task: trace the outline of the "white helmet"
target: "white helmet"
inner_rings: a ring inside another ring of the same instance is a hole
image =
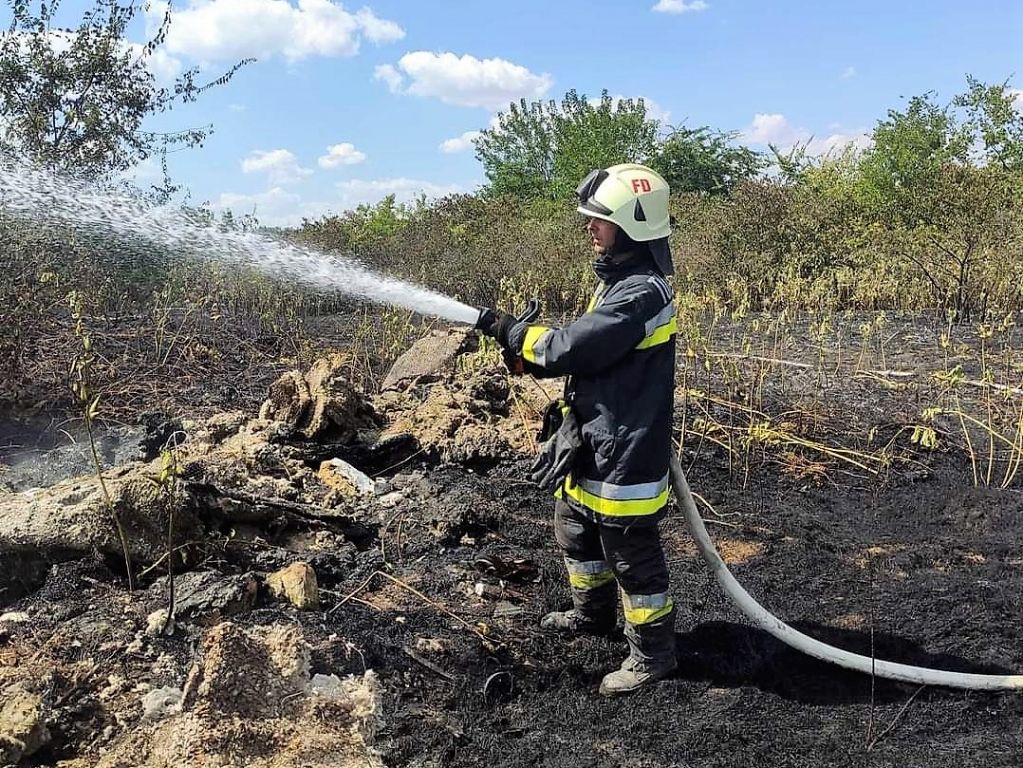
[[[585,216],[603,219],[615,223],[635,242],[646,242],[667,238],[670,233],[669,210],[669,186],[661,176],[649,167],[633,163],[627,163],[592,171],[580,184],[576,190],[580,201],[577,210]]]
[[[666,276],[673,274],[673,265],[668,242],[670,231],[669,202],[669,184],[657,173],[645,165],[627,163],[592,171],[580,184],[576,190],[580,203],[577,210],[587,217],[599,218],[614,223],[633,241],[647,243],[655,263],[660,271]]]

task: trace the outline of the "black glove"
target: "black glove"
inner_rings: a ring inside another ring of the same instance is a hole
[[[506,349],[508,345],[508,335],[512,326],[519,321],[512,315],[495,309],[482,309],[475,326],[480,332],[497,340]]]
[[[558,411],[554,419],[549,420],[545,413],[544,426],[541,434],[548,433],[554,428],[554,423],[560,421],[553,434],[549,435],[529,471],[529,478],[545,491],[552,492],[561,486],[567,476],[571,471],[577,455],[582,445],[582,436],[575,414],[559,400],[555,405]]]
[[[493,336],[504,349],[508,350],[510,346],[509,334],[514,325],[520,322],[516,317],[508,313],[498,312],[496,321],[493,326]]]
[[[500,313],[495,310],[487,308],[482,308],[474,328],[487,336],[494,337],[494,327],[496,324]]]

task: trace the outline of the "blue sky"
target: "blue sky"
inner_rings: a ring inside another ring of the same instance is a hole
[[[943,100],[964,89],[966,72],[995,83],[1011,77],[1014,89],[1023,87],[1023,2],[1012,0],[909,2],[862,0],[856,3],[714,0],[581,1],[373,0],[367,6],[318,0],[192,0],[174,3],[170,35],[157,64],[161,74],[196,64],[212,76],[245,55],[258,58],[227,85],[153,122],[161,130],[213,124],[214,133],[204,148],[174,153],[169,159],[172,178],[190,190],[192,200],[255,215],[266,224],[290,224],[375,200],[392,191],[405,201],[421,190],[431,195],[474,190],[484,179],[465,134],[485,127],[510,98],[558,98],[571,87],[592,97],[605,88],[614,96],[641,97],[669,123],[739,131],[756,148],[814,138],[818,150],[863,138],[877,120],[906,97],[934,90]],[[85,4],[68,3],[62,13],[72,20]],[[137,176],[144,181],[152,168],[140,168]]]

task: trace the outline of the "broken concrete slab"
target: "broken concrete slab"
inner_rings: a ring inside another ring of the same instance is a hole
[[[456,358],[476,343],[475,335],[468,329],[434,330],[426,336],[414,343],[412,347],[402,354],[392,366],[381,386],[381,390],[404,389],[414,383],[428,381],[434,381],[446,378],[455,367]]]
[[[98,551],[116,560],[124,556],[111,508],[118,514],[134,562],[153,562],[165,552],[169,515],[173,510],[176,541],[183,541],[197,536],[202,527],[184,503],[184,498],[163,493],[158,481],[160,469],[157,463],[148,465],[130,464],[104,472],[104,478],[110,497],[110,507],[96,476],[84,476],[62,482],[50,487],[21,493],[0,495],[0,602],[12,599],[39,586],[50,564],[79,558]]]
[[[321,481],[332,490],[347,496],[359,495],[364,496],[375,496],[376,486],[373,479],[360,470],[342,459],[334,458],[321,463],[318,475]]]

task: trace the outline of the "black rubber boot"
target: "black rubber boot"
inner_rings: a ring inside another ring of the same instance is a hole
[[[611,696],[626,694],[671,675],[678,668],[674,629],[675,611],[673,608],[667,615],[653,622],[635,625],[626,623],[625,636],[630,648],[630,655],[623,663],[620,669],[605,676],[599,690],[602,695]]]

